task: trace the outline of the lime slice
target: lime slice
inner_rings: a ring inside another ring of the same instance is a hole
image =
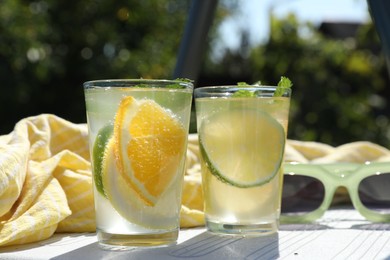
[[[269,182],[273,179],[279,170],[282,162],[285,143],[285,134],[283,126],[266,112],[254,110],[233,110],[228,112],[216,114],[203,122],[200,128],[199,141],[200,139],[200,150],[205,163],[212,174],[221,181],[236,187],[247,188],[259,186]]]
[[[95,142],[93,148],[93,173],[95,186],[98,191],[99,192],[105,197],[106,197],[103,186],[102,179],[102,164],[107,144],[113,132],[113,125],[107,125],[100,129],[96,137]]]

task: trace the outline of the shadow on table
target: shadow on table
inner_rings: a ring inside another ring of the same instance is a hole
[[[59,246],[57,247],[63,246],[67,246],[67,245],[84,243],[86,241],[91,237],[95,236],[95,233],[56,233],[51,237],[47,239],[40,241],[37,242],[24,244],[7,246],[3,247],[0,247],[0,254],[2,253],[21,252],[36,248],[41,246],[50,245],[51,245],[51,247]],[[67,235],[67,239],[63,238],[62,234],[66,234]]]
[[[161,260],[168,259],[222,259],[276,259],[279,257],[279,239],[278,234],[260,237],[250,238],[227,236],[221,236],[215,235],[205,232],[180,244],[173,246],[160,248],[146,249],[131,249],[127,251],[107,251],[100,249],[97,242],[54,258],[52,259],[142,259],[157,259]]]
[[[353,225],[351,228],[352,229],[364,230],[381,231],[390,231],[390,223],[370,223],[366,224]]]
[[[331,227],[322,224],[314,223],[304,223],[300,224],[282,224],[279,229],[281,231],[311,231],[320,230],[331,229]]]

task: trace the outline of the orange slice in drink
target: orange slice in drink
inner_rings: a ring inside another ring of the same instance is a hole
[[[120,104],[115,118],[114,131],[114,150],[116,165],[120,174],[128,186],[133,189],[136,195],[148,206],[154,206],[162,195],[167,190],[177,174],[177,170],[183,170],[180,166],[185,147],[185,142],[186,134],[184,128],[177,119],[168,111],[163,108],[154,101],[149,99],[137,100],[131,96],[123,98]]]

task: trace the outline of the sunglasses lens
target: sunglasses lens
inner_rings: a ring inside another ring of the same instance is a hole
[[[358,188],[359,197],[364,206],[372,210],[378,211],[384,214],[390,214],[390,173],[381,174],[370,176],[362,180],[359,185]]]
[[[325,190],[324,186],[321,181],[311,177],[305,176],[295,175],[291,175],[285,174],[284,178],[282,200],[281,210],[282,214],[295,215],[304,214],[315,210],[320,207],[325,195]]]

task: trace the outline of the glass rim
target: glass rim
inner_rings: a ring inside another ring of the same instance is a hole
[[[219,85],[207,86],[197,87],[196,89],[201,91],[204,90],[219,90],[217,89],[223,90],[230,89],[234,90],[235,89],[259,89],[270,90],[274,90],[278,87],[277,86],[265,85],[258,85],[255,84],[251,85],[240,86],[236,85],[223,85],[217,86]]]
[[[153,88],[163,87],[174,84],[183,87],[184,90],[186,88],[191,89],[195,88],[192,81],[188,81],[177,79],[171,79],[173,80],[165,79],[145,79],[139,78],[141,79],[104,79],[92,80],[84,82],[83,85],[84,89],[93,88],[119,87],[133,87],[142,84],[150,84],[150,86],[145,86],[145,88]]]
[[[208,86],[198,87],[194,89],[195,96],[200,98],[205,97],[228,97],[232,93],[242,90],[253,91],[253,92],[260,91],[259,94],[271,94],[275,92],[278,86],[265,85],[258,85],[255,84],[251,85],[242,86],[232,85]],[[291,88],[285,88],[282,97],[290,97],[292,92]],[[269,95],[258,95],[260,97],[271,96]]]

